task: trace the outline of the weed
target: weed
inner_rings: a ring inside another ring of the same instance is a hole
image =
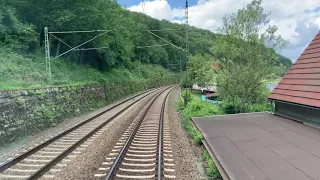
[[[211,177],[212,178],[220,178],[221,176],[221,175],[218,170],[212,159],[209,154],[208,151],[204,151],[203,155],[202,156],[202,160],[208,164],[208,168],[206,168],[206,172],[207,176]]]
[[[223,110],[217,105],[209,103],[210,102],[201,101],[201,99],[200,95],[190,93],[190,97],[189,101],[186,105],[180,101],[178,102],[177,107],[181,114],[184,128],[196,144],[201,145],[202,143],[202,134],[193,126],[192,122],[192,118],[195,117],[199,117],[213,115],[218,115],[223,114]],[[215,165],[213,161],[210,157],[208,153],[209,152],[204,152],[202,159],[207,163],[209,167],[206,170],[207,175],[208,177],[216,179],[216,178],[220,178],[221,176]]]

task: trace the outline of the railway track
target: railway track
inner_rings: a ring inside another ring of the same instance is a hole
[[[53,178],[55,173],[61,171],[62,168],[66,166],[68,162],[87,147],[92,141],[106,130],[106,125],[130,107],[132,106],[149,95],[164,90],[158,89],[153,89],[153,90],[143,93],[137,95],[127,99],[109,108],[61,133],[39,144],[20,155],[0,166],[0,179],[28,179],[32,180],[40,178]],[[110,117],[106,119],[98,117],[106,114],[107,112]]]
[[[172,154],[169,123],[164,118],[164,113],[166,100],[171,89],[165,91],[157,96],[148,104],[146,106],[130,125],[113,148],[102,164],[97,173],[93,174],[95,179],[162,179],[175,179],[174,159]]]

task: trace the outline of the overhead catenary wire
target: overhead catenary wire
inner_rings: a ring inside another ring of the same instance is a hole
[[[70,51],[74,51],[72,50],[76,49],[81,46],[90,42],[99,37],[104,35],[105,34],[109,32],[110,31],[107,31],[98,35],[83,43],[75,47],[74,47],[67,51],[63,53],[58,56],[54,57],[56,58],[50,59],[52,60],[56,59],[70,52]]]
[[[98,32],[107,32],[111,30],[83,30],[81,31],[68,31],[54,32],[47,32],[50,34],[63,34],[78,33],[83,33]]]
[[[148,30],[152,32],[159,31],[181,31],[186,29],[161,29],[159,30]]]
[[[171,44],[164,44],[162,45],[155,45],[143,46],[139,46],[137,47],[138,49],[143,48],[158,47],[167,46]]]
[[[184,49],[175,45],[172,43],[168,41],[154,33],[148,30],[147,29],[148,32],[162,40],[173,46],[182,51],[184,51]]]
[[[93,48],[87,48],[77,49],[74,51],[83,51],[94,50],[105,49],[110,48],[108,45],[107,47],[103,47]]]
[[[62,42],[62,43],[70,48],[74,48],[73,47],[69,45],[62,40],[58,38],[52,34],[50,34],[50,35],[59,41]]]

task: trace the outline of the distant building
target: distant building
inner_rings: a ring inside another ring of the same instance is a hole
[[[320,126],[320,32],[319,32],[302,54],[282,79],[272,92],[268,98],[274,103],[274,112],[275,114],[293,119],[309,124]]]
[[[216,92],[216,86],[213,86],[201,87],[196,84],[193,84],[192,89],[197,91],[201,91],[201,92],[206,94],[207,93],[211,93]]]

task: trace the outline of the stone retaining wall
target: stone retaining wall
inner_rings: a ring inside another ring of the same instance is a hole
[[[53,126],[65,117],[77,115],[106,104],[106,99],[105,86],[99,85],[88,85],[84,86],[75,86],[57,87],[38,89],[21,90],[11,91],[0,91],[0,145],[27,134],[32,134],[33,132]]]

